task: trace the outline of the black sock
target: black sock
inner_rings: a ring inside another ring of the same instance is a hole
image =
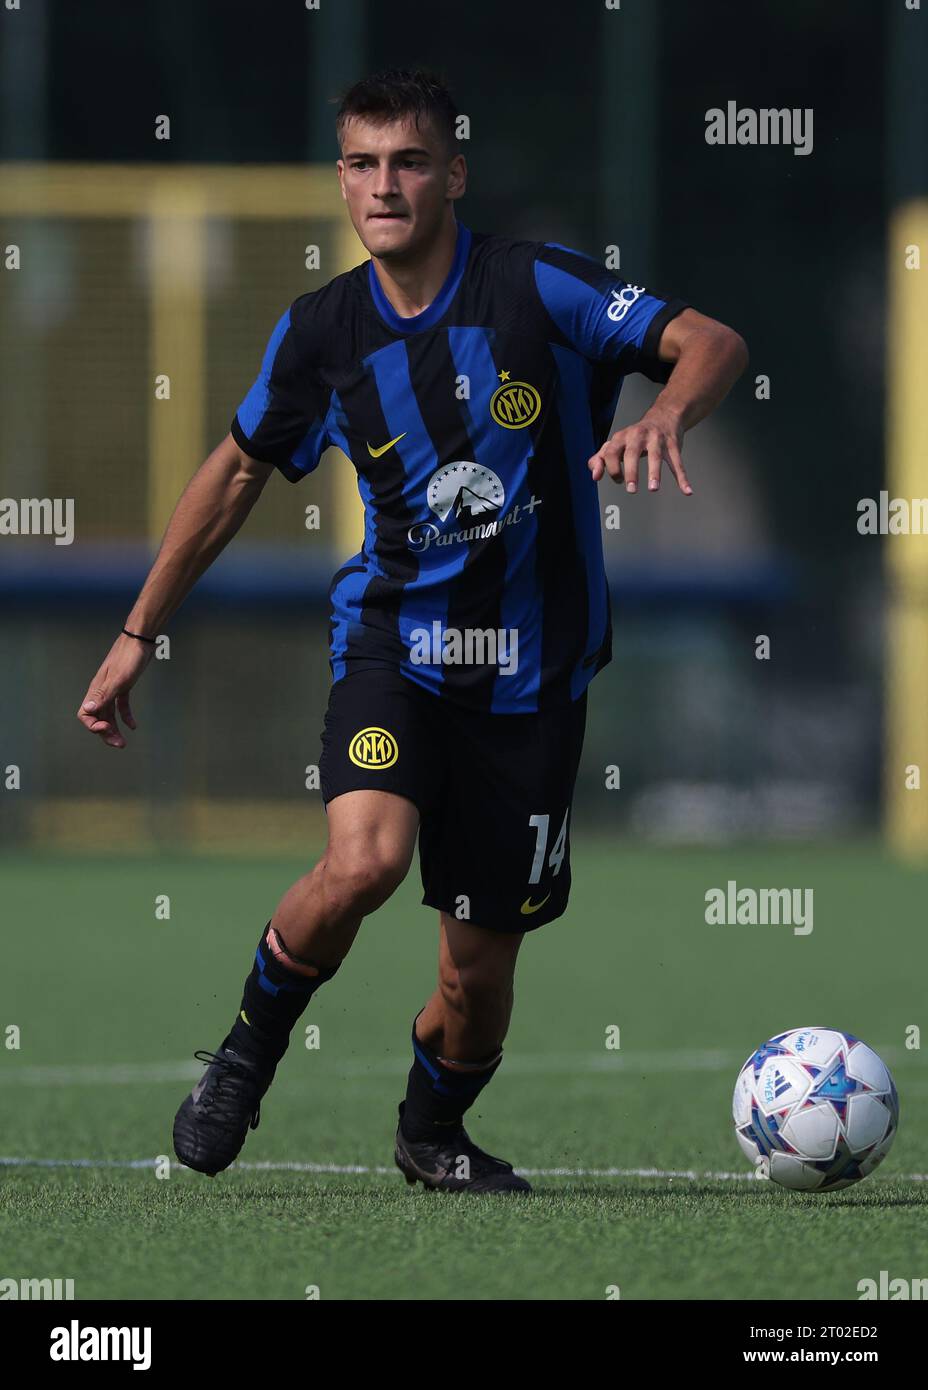
[[[400,1107],[402,1132],[411,1141],[434,1140],[460,1124],[463,1116],[495,1073],[502,1059],[500,1048],[481,1070],[460,1072],[444,1066],[435,1052],[417,1037],[414,1022],[412,1033],[414,1060],[408,1075],[406,1098]]]
[[[318,987],[333,977],[339,967],[316,967],[320,973],[312,978],[283,966],[274,956],[266,939],[270,922],[259,942],[252,970],[245,983],[239,1015],[224,1042],[235,1050],[260,1057],[262,1061],[279,1062],[287,1048],[291,1032]]]

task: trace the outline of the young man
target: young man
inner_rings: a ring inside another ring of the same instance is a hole
[[[413,1059],[396,1135],[395,1160],[408,1180],[444,1190],[529,1192],[528,1182],[469,1140],[462,1118],[499,1067],[512,1007],[514,966],[523,935],[563,915],[570,887],[569,813],[583,737],[588,683],[611,657],[611,627],[596,484],[606,472],[633,493],[644,456],[649,490],[657,490],[665,460],[682,492],[691,494],[680,455],[683,432],[718,405],[747,362],[741,337],[676,300],[663,301],[563,246],[474,234],[454,219],[467,174],[455,137],[456,110],[447,89],[427,73],[387,72],[358,83],[344,98],[337,120],[341,194],[370,261],[295,300],[271,334],[259,376],[239,408],[228,436],[199,469],[178,503],[150,576],[78,714],[109,747],[125,747],[116,716],[135,729],[127,695],[150,659],[152,639],[243,521],[275,468],[297,483],[335,443],[353,460],[365,509],[364,547],[336,575],[331,586],[331,689],[320,764],[329,840],[321,861],[286,892],[260,939],[238,1015],[196,1087],[177,1112],[173,1143],[182,1162],[212,1176],[237,1156],[298,1019],[315,991],[336,973],[364,919],[391,895],[408,871],[418,835],[425,903],[440,911],[438,988],[412,1023]],[[608,438],[623,375],[639,371],[665,387],[640,421]]]

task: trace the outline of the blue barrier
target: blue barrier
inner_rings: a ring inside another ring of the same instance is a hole
[[[0,544],[0,601],[5,612],[106,602],[121,610],[132,605],[152,563],[152,552],[144,545],[80,545],[55,548],[46,540]],[[629,561],[609,566],[608,577],[614,600],[622,605],[741,607],[789,601],[800,587],[794,567],[783,557],[752,562],[680,557],[672,566],[662,561]],[[276,546],[234,543],[203,576],[184,605],[184,611],[204,607],[299,607],[325,601],[332,576],[347,558],[319,549],[310,554],[301,546]]]

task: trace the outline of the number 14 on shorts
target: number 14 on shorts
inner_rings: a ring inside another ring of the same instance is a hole
[[[536,830],[536,845],[528,884],[533,885],[540,882],[544,865],[549,836],[550,818],[549,814],[534,814],[529,817],[529,825]],[[547,865],[553,877],[558,875],[565,855],[569,807],[565,812],[561,826],[547,860]]]

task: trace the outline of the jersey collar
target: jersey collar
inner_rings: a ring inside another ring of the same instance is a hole
[[[369,283],[373,302],[380,316],[391,329],[402,334],[408,334],[433,327],[444,315],[460,284],[467,261],[471,242],[471,231],[461,223],[457,223],[457,237],[453,261],[445,281],[433,302],[417,315],[407,317],[399,316],[381,288],[372,259],[369,263]]]

